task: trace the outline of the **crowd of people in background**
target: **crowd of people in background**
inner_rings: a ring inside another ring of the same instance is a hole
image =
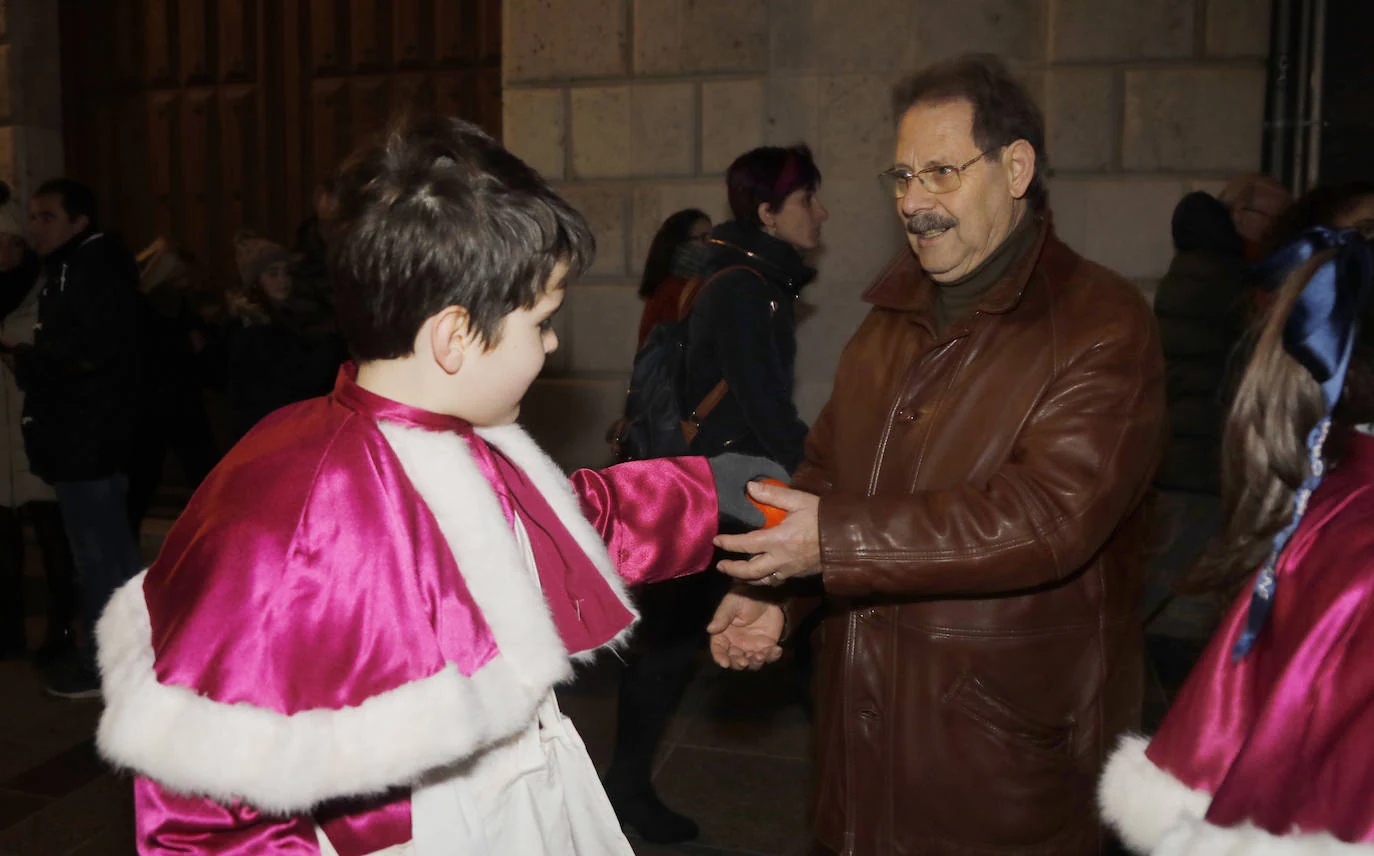
[[[757,147],[735,159],[724,178],[730,218],[717,224],[695,207],[668,216],[651,243],[640,286],[639,355],[672,353],[676,387],[669,428],[682,454],[726,462],[740,453],[787,471],[792,485],[750,486],[757,503],[787,512],[778,526],[759,529],[752,512],[698,529],[697,545],[723,573],[630,575],[644,624],[623,658],[614,756],[602,779],[615,819],[654,843],[695,839],[698,824],[662,802],[652,782],[658,744],[706,649],[724,668],[758,668],[779,658],[784,635],[796,642],[799,685],[815,683],[817,852],[971,852],[992,842],[1056,853],[1100,852],[1105,820],[1138,852],[1155,852],[1165,832],[1201,852],[1243,821],[1353,840],[1370,831],[1340,801],[1274,795],[1304,774],[1340,782],[1365,694],[1324,693],[1307,715],[1318,749],[1287,736],[1295,699],[1310,687],[1354,686],[1368,672],[1319,632],[1335,621],[1367,649],[1360,616],[1341,612],[1350,585],[1374,586],[1363,564],[1344,577],[1313,575],[1341,561],[1338,538],[1364,549],[1358,512],[1374,475],[1374,326],[1360,324],[1374,312],[1374,183],[1320,186],[1296,199],[1270,176],[1239,175],[1218,194],[1188,193],[1172,213],[1173,258],[1150,307],[1128,280],[1079,256],[1056,236],[1044,174],[1044,123],[1026,91],[1000,60],[973,55],[932,66],[899,86],[895,165],[880,175],[910,244],[864,293],[871,310],[843,354],[831,400],[810,426],[794,404],[799,309],[829,213],[821,201],[822,174],[807,145]],[[341,390],[378,409],[353,374],[335,322],[320,221],[301,223],[292,248],[246,229],[232,236],[237,269],[226,289],[164,237],[136,255],[102,224],[98,202],[83,183],[59,177],[21,201],[0,186],[0,659],[31,655],[25,604],[26,527],[33,530],[46,581],[46,623],[34,657],[50,693],[74,699],[100,695],[93,628],[116,590],[141,569],[140,535],[172,456],[186,488],[202,483],[231,446],[248,462],[290,432],[254,429],[280,408]],[[545,356],[558,346],[551,322],[568,269],[587,266],[594,243],[577,213],[540,183],[534,196],[503,195],[501,205],[537,200],[567,219],[574,249],[548,258],[550,286],[530,304],[548,310],[528,330]],[[1141,624],[1151,653],[1202,664],[1152,742],[1122,735],[1141,727]],[[451,376],[478,351],[435,332],[436,353],[451,348]],[[638,414],[627,412],[610,433],[616,456],[636,458],[622,443]],[[1279,582],[1302,595],[1269,612]],[[431,307],[450,325],[465,305]],[[566,543],[530,552],[566,560]],[[372,309],[354,297],[354,327]],[[1293,766],[1275,785],[1258,774]],[[531,188],[523,162],[506,166]],[[376,271],[355,258],[354,276]]]
[[[88,187],[69,178],[44,182],[26,202],[0,184],[0,396],[0,466],[0,658],[28,655],[24,575],[25,522],[34,532],[47,582],[46,617],[41,644],[33,654],[50,694],[82,699],[100,694],[90,630],[112,592],[143,565],[138,538],[160,487],[172,476],[186,493],[199,485],[227,449],[247,435],[258,421],[280,407],[329,392],[346,352],[333,327],[318,222],[306,221],[297,234],[297,251],[247,231],[233,236],[237,269],[225,289],[187,253],[160,236],[135,257],[118,234],[102,230],[98,202]]]

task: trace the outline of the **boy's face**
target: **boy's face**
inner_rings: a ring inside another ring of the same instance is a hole
[[[476,426],[493,426],[513,423],[519,415],[521,400],[542,369],[547,356],[558,348],[558,339],[552,328],[552,319],[563,303],[565,295],[564,282],[568,267],[561,261],[553,271],[543,294],[532,308],[515,310],[504,318],[497,342],[485,351],[475,347],[465,355],[458,376],[463,380],[468,403],[462,415]]]

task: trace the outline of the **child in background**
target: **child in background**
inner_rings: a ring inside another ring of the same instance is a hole
[[[1241,593],[1153,738],[1127,737],[1104,770],[1099,796],[1104,815],[1134,852],[1174,856],[1213,854],[1374,854],[1374,847],[1374,564],[1374,336],[1374,249],[1357,230],[1310,230],[1270,263],[1291,272],[1278,292],[1229,416],[1223,451],[1223,527],[1194,572],[1199,582]]]
[[[152,566],[117,593],[98,628],[106,707],[98,746],[107,759],[135,773],[138,846],[141,854],[522,854],[631,854],[578,734],[558,710],[552,687],[571,676],[571,662],[622,641],[636,616],[622,585],[705,570],[721,513],[760,526],[763,518],[743,497],[748,480],[780,469],[744,455],[659,460],[575,473],[570,482],[515,423],[523,396],[558,342],[550,326],[570,281],[589,265],[595,247],[587,225],[536,173],[476,127],[457,120],[429,119],[399,126],[342,166],[326,209],[338,323],[356,361],[342,368],[332,395],[279,410],[250,431],[197,492]]]

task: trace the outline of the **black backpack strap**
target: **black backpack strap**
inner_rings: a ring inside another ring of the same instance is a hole
[[[683,435],[690,446],[699,432],[701,424],[722,401],[729,389],[727,382],[723,378],[707,394],[682,424]],[[747,271],[763,279],[760,274],[748,265],[741,264],[723,268],[713,273],[709,279],[694,278],[685,286],[679,302],[679,320],[686,320],[702,290],[719,276],[739,270]],[[776,304],[771,308],[776,312]]]

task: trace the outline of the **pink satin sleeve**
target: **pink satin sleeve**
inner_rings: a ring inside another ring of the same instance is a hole
[[[286,856],[317,856],[320,852],[313,819],[307,817],[272,818],[238,802],[229,808],[204,798],[179,795],[145,778],[137,777],[134,786],[137,848],[140,856]]]
[[[703,571],[709,566],[713,553],[712,539],[718,532],[719,511],[713,476],[705,458],[688,457],[624,463],[601,471],[579,470],[570,478],[587,517],[602,536],[622,577],[629,583],[657,582]]]

